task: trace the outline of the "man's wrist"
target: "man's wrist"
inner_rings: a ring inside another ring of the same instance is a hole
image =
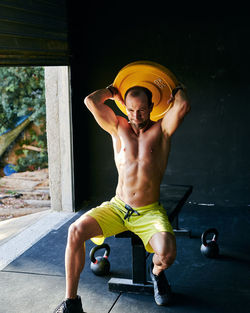
[[[184,87],[180,85],[179,85],[173,89],[172,92],[172,97],[175,97],[176,93],[180,90],[183,90],[184,92]]]
[[[111,85],[107,86],[106,89],[108,89],[110,93],[112,98],[113,98],[116,93],[116,92],[115,88]]]

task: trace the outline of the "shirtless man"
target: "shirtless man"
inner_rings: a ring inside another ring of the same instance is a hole
[[[116,88],[111,85],[108,87],[94,92],[85,98],[85,103],[100,126],[111,135],[113,141],[114,157],[119,177],[115,196],[111,201],[103,203],[102,205],[87,212],[69,227],[68,239],[65,256],[66,280],[66,298],[54,312],[67,313],[83,313],[81,299],[77,294],[79,279],[85,263],[85,241],[94,238],[101,243],[104,237],[108,237],[128,229],[134,232],[141,237],[147,251],[154,253],[151,271],[151,277],[154,284],[154,292],[155,300],[158,305],[167,305],[171,294],[168,282],[164,274],[164,270],[170,267],[176,256],[176,248],[175,237],[164,208],[159,204],[160,184],[165,171],[170,150],[170,143],[171,137],[183,119],[190,109],[190,105],[185,92],[181,87],[175,89],[170,100],[174,103],[171,108],[160,121],[154,122],[150,120],[150,114],[153,108],[152,95],[148,89],[137,86],[131,88],[126,92],[124,101]],[[104,102],[109,99],[118,100],[126,106],[128,120],[115,114],[111,108]]]

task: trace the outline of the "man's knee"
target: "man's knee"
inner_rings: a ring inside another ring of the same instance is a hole
[[[166,255],[166,263],[167,267],[170,267],[174,262],[176,258],[176,251],[175,249],[173,250],[169,253]]]
[[[85,241],[84,236],[84,228],[79,226],[76,222],[75,222],[71,224],[68,230],[68,243],[70,246],[74,246],[83,245],[81,244]]]
[[[176,250],[172,250],[165,254],[161,255],[157,255],[158,258],[160,262],[162,267],[165,269],[169,268],[174,262],[176,257]]]
[[[164,232],[160,233],[157,233],[151,238],[150,243],[155,252],[156,256],[155,261],[157,261],[157,258],[159,263],[166,268],[173,264],[175,260],[176,256],[176,243],[175,236],[170,233]]]
[[[74,247],[75,246],[77,247],[82,244],[89,239],[97,236],[102,235],[102,230],[100,226],[95,219],[90,216],[87,215],[80,218],[70,225],[70,226],[68,230],[68,243],[69,245]]]

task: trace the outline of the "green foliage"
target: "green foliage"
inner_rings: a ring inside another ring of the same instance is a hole
[[[48,156],[46,152],[47,151],[42,152],[38,152],[26,150],[24,150],[24,157],[19,158],[17,162],[17,165],[13,168],[17,171],[20,172],[29,170],[32,171],[38,169],[47,168],[48,166]]]
[[[29,139],[19,141],[20,147],[24,144],[32,145],[42,148],[41,152],[20,149],[16,151],[16,154],[20,156],[15,167],[17,171],[33,170],[39,168],[43,168],[48,166],[46,131],[44,126],[46,115],[45,96],[44,73],[44,68],[40,67],[0,67],[0,134],[9,129],[14,129],[17,118],[32,113],[30,119],[37,125],[41,125],[42,135],[38,135],[32,128],[29,132]]]
[[[14,169],[18,172],[20,172],[28,170],[34,170],[38,169],[47,168],[48,166],[47,144],[46,131],[44,126],[43,125],[40,129],[42,132],[42,134],[37,134],[34,129],[30,129],[28,138],[24,139],[19,142],[20,147],[25,144],[26,145],[33,145],[42,149],[42,151],[40,152],[27,150],[22,148],[16,150],[14,154],[19,155],[21,156],[18,158],[16,166],[14,166]]]
[[[45,118],[46,111],[45,106],[44,69],[41,67],[0,67],[0,134],[9,128],[13,128],[17,118],[28,114],[34,111],[32,119],[36,124],[40,123],[41,119]]]

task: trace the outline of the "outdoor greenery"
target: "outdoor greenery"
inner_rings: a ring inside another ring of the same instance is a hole
[[[41,126],[42,134],[39,135],[32,129],[29,130],[29,134],[28,138],[19,141],[20,148],[23,144],[30,145],[34,144],[37,147],[41,148],[41,152],[33,151],[28,150],[21,148],[15,151],[16,155],[24,155],[20,157],[19,157],[17,161],[17,165],[13,168],[17,171],[35,170],[40,168],[44,168],[48,167],[47,143],[46,137],[46,131],[44,125]]]
[[[47,165],[46,135],[45,124],[46,113],[45,100],[44,73],[44,68],[40,67],[0,67],[0,134],[14,128],[17,120],[19,117],[29,115],[29,119],[37,125],[40,125],[41,134],[37,134],[31,127],[28,136],[24,139],[19,139],[20,149],[15,152],[20,155],[17,162],[16,170],[21,171],[29,169],[31,170],[40,167],[46,167]],[[23,144],[36,146],[42,148],[40,152],[21,149]]]

